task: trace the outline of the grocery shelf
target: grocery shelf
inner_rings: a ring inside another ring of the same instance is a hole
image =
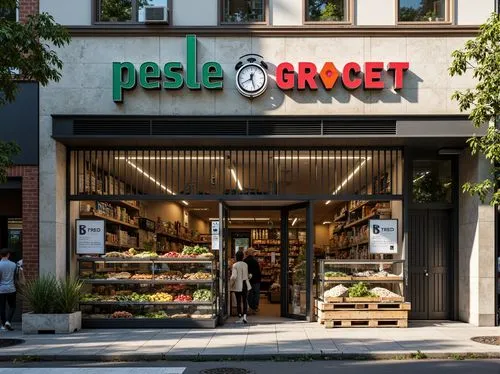
[[[373,264],[391,264],[402,263],[406,260],[387,259],[387,260],[382,259],[378,260],[360,259],[324,259],[326,260],[322,260],[326,264],[356,264],[360,265],[364,264],[368,265]]]
[[[81,281],[88,284],[153,284],[151,285],[158,284],[190,284],[194,285],[199,284],[209,284],[215,281],[214,279],[202,280],[184,280],[186,279],[178,280],[161,280],[147,279],[143,280],[137,279],[85,279],[81,279]]]
[[[100,218],[105,220],[106,221],[113,223],[119,224],[123,226],[135,229],[139,229],[139,226],[116,219],[103,214],[97,213],[96,212],[90,213],[84,212],[80,212],[80,218]]]
[[[80,305],[121,305],[119,306],[128,305],[166,305],[164,306],[171,305],[191,305],[200,306],[204,305],[209,306],[213,305],[215,303],[215,299],[213,302],[204,302],[200,301],[184,302],[145,302],[123,301],[84,301],[80,302]]]
[[[403,277],[348,277],[344,279],[340,277],[334,280],[323,279],[319,278],[318,280],[327,283],[355,283],[359,282],[382,283],[398,283],[403,281]]]
[[[376,213],[374,213],[353,222],[349,223],[344,226],[344,230],[345,229],[356,226],[357,225],[362,224],[379,215]]]
[[[96,318],[88,318],[84,317],[82,320],[82,327],[85,328],[208,328],[212,329],[216,327],[218,318],[214,317],[210,318],[132,318],[128,319]]]
[[[95,262],[118,263],[147,263],[151,264],[156,263],[190,263],[211,264],[213,260],[209,259],[187,258],[158,258],[152,259],[128,258],[116,258],[94,257],[79,257],[77,261],[84,262]]]

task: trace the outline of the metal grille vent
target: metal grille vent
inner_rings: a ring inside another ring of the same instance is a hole
[[[153,121],[152,128],[152,135],[195,136],[246,136],[246,121],[226,121],[228,122],[217,120],[196,120],[191,123],[184,121],[174,120],[162,121]]]
[[[321,135],[321,122],[317,120],[310,121],[304,120],[295,121],[291,120],[278,121],[273,120],[269,121],[249,121],[249,136],[284,136],[288,135],[319,136]]]
[[[150,135],[150,121],[146,120],[127,120],[75,120],[74,122],[73,129],[74,135],[91,135],[114,136],[127,135],[131,136],[146,135]]]
[[[396,135],[396,121],[370,121],[366,122],[360,121],[341,121],[337,122],[329,121],[324,121],[323,128],[323,135]]]

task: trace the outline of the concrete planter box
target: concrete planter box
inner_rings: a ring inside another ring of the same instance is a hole
[[[62,334],[72,333],[80,330],[82,323],[82,316],[81,311],[68,314],[44,314],[24,313],[22,316],[22,328],[23,334],[53,333]]]

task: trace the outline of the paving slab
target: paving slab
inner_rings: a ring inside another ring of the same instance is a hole
[[[382,358],[393,358],[397,355],[413,353],[419,350],[426,353],[431,353],[437,357],[448,357],[455,353],[486,354],[493,357],[500,357],[500,347],[481,344],[470,340],[472,336],[493,335],[500,335],[500,328],[491,328],[475,327],[464,323],[448,322],[439,323],[435,322],[411,324],[408,329],[392,329],[388,328],[370,329],[355,328],[341,329],[326,329],[317,323],[295,322],[288,323],[258,324],[239,325],[230,323],[218,328],[209,330],[195,329],[119,329],[107,330],[91,329],[68,335],[23,335],[20,330],[0,333],[0,338],[4,337],[24,339],[25,343],[16,346],[3,348],[0,353],[0,359],[9,360],[21,356],[31,356],[49,360],[79,359],[90,360],[143,359],[193,359],[205,356],[209,358],[229,358],[241,357],[257,359],[280,355],[294,357],[301,354],[314,356],[331,355],[342,357],[361,355]]]
[[[107,374],[135,374],[139,372],[142,374],[184,374],[186,367],[153,368],[145,367],[141,368],[141,367],[123,367],[119,368],[108,368],[104,369],[100,368],[0,368],[0,374],[94,374],[98,373],[101,374],[104,372]]]

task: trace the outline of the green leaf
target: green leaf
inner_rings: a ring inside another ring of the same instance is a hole
[[[493,13],[487,21],[480,28],[480,32],[476,38],[466,42],[463,48],[452,53],[453,60],[449,68],[450,76],[462,75],[469,69],[477,82],[476,88],[453,92],[451,98],[458,102],[460,111],[469,113],[469,117],[475,127],[486,129],[486,135],[481,137],[473,137],[467,141],[472,155],[480,155],[486,158],[492,165],[488,178],[481,181],[469,181],[462,186],[463,191],[479,198],[483,203],[488,202],[493,205],[500,203],[500,174],[498,166],[500,162],[500,134],[498,129],[500,117],[500,14]]]

